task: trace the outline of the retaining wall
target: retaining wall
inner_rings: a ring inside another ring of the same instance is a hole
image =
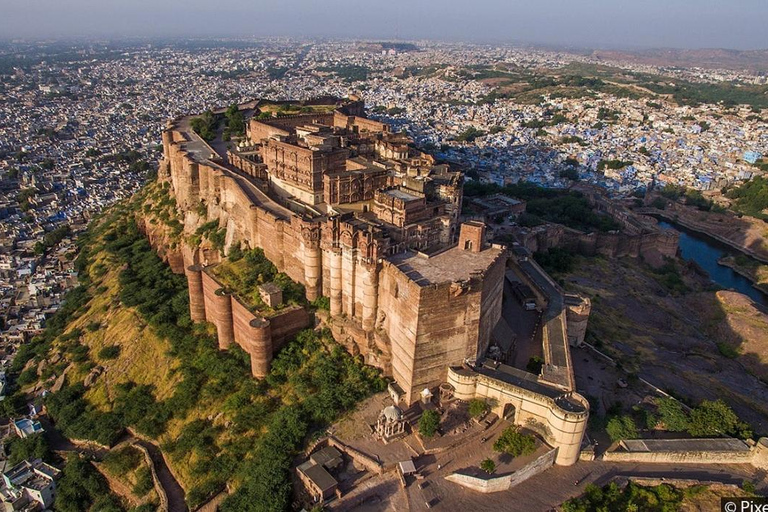
[[[445,477],[445,479],[481,493],[491,493],[505,491],[546,470],[554,464],[555,456],[558,449],[553,449],[528,464],[522,468],[510,474],[493,478],[480,478],[470,475],[458,473],[454,473]]]

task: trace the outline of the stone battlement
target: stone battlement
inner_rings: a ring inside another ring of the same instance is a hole
[[[221,283],[200,265],[193,265],[186,269],[189,288],[191,314],[193,321],[207,321],[215,325],[220,349],[227,350],[233,342],[237,344],[250,355],[252,372],[255,377],[263,377],[267,375],[273,355],[286,341],[301,330],[311,326],[311,318],[305,308],[297,306],[285,308],[267,318],[255,314],[235,295],[227,292]]]

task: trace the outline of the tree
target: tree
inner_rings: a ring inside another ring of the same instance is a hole
[[[103,359],[116,359],[120,354],[121,350],[119,345],[109,345],[102,348],[99,352],[99,357]]]
[[[655,400],[660,421],[664,424],[666,431],[680,432],[685,431],[689,428],[689,419],[681,403],[673,398],[669,397],[662,397]]]
[[[494,443],[493,448],[495,451],[508,454],[516,457],[522,455],[528,455],[532,453],[536,450],[536,443],[535,438],[531,435],[521,433],[518,426],[510,426],[504,430]]]
[[[469,410],[468,408],[469,415],[473,418],[478,418],[482,416],[487,412],[489,407],[487,402],[485,400],[477,399],[472,399],[469,404]]]
[[[723,435],[732,435],[746,438],[751,437],[751,432],[748,425],[740,421],[738,417],[732,409],[722,400],[719,399],[714,401],[705,400],[691,412],[688,431],[692,436],[699,437],[705,437]]]
[[[483,136],[487,133],[483,131],[473,127],[469,127],[464,131],[456,137],[456,141],[463,142],[474,142],[476,138]]]
[[[494,473],[496,469],[496,464],[492,459],[488,458],[486,458],[481,462],[480,467],[483,470],[487,473],[490,474]]]
[[[79,455],[72,455],[68,460],[57,483],[57,491],[55,501],[55,510],[65,512],[79,512],[87,510],[121,510],[114,507],[113,498],[110,497],[108,484],[102,475],[95,469],[91,463]]]
[[[432,438],[437,432],[440,421],[440,416],[435,410],[428,410],[424,412],[419,420],[418,425],[420,435],[426,438]]]
[[[245,130],[244,117],[237,104],[233,104],[228,107],[225,116],[228,121],[228,132],[235,135],[243,135]]]
[[[24,460],[41,459],[50,463],[51,453],[48,442],[43,433],[37,433],[24,438],[13,438],[6,443],[5,447],[10,452],[9,463],[12,466]]]
[[[613,442],[626,439],[634,439],[639,437],[638,430],[633,419],[630,416],[624,415],[622,416],[615,416],[609,419],[609,420],[605,429]]]

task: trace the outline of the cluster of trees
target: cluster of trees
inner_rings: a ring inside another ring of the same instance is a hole
[[[744,214],[765,220],[768,216],[764,213],[768,207],[768,178],[758,176],[738,187],[730,189],[726,192],[726,196],[734,200],[734,209],[739,212]]]
[[[508,454],[517,457],[523,455],[528,455],[532,453],[536,450],[536,441],[533,435],[521,433],[519,426],[511,426],[504,429],[494,443],[493,449],[498,452]]]
[[[620,116],[620,112],[616,110],[609,109],[605,107],[599,107],[598,109],[597,118],[602,121],[617,121]]]
[[[721,213],[725,211],[725,208],[717,204],[713,201],[704,197],[701,191],[693,189],[688,189],[685,194],[685,203],[688,205],[693,206],[702,211],[713,211]]]
[[[553,247],[544,252],[538,252],[534,254],[534,260],[550,274],[563,274],[571,272],[574,268],[576,256],[569,249]]]
[[[582,497],[573,498],[565,502],[562,507],[563,512],[585,512],[609,510],[659,511],[666,511],[679,510],[685,496],[684,492],[666,484],[661,484],[654,487],[646,487],[638,485],[630,481],[623,489],[615,482],[608,484],[601,488],[593,484],[588,484]]]
[[[463,193],[468,197],[481,197],[499,193],[527,201],[526,214],[530,216],[525,220],[531,225],[537,225],[543,220],[562,224],[575,229],[586,231],[598,230],[604,232],[620,229],[620,225],[608,216],[596,213],[592,208],[588,200],[580,193],[554,189],[544,188],[528,182],[521,182],[503,187],[495,184],[483,183],[472,181],[465,184]]]
[[[31,208],[30,199],[37,195],[37,188],[28,188],[20,191],[16,198],[16,199],[19,204],[19,208],[24,212],[28,212]]]
[[[694,437],[716,437],[725,435],[745,439],[751,438],[753,433],[749,425],[741,421],[733,410],[722,400],[703,400],[700,404],[689,411],[677,400],[667,397],[655,399],[655,410],[650,410],[637,406],[628,414],[622,414],[620,406],[612,407],[608,414],[605,429],[613,441],[639,438],[641,429],[660,429],[670,432],[685,432]]]
[[[72,455],[68,460],[57,483],[56,495],[54,507],[57,512],[80,512],[88,510],[97,510],[101,512],[122,512],[123,508],[118,497],[110,493],[109,486],[106,480],[91,463],[80,455]]]
[[[265,307],[258,291],[258,286],[265,283],[272,282],[282,290],[284,304],[306,305],[305,290],[302,285],[292,280],[287,274],[279,272],[275,266],[266,256],[263,250],[259,248],[244,251],[238,246],[234,246],[228,255],[229,263],[224,263],[215,268],[215,272],[225,285],[246,301],[258,309]]]
[[[457,136],[455,140],[459,142],[474,142],[478,138],[486,135],[486,132],[478,129],[474,127],[469,127]]]
[[[71,234],[71,229],[69,225],[62,225],[47,233],[43,236],[43,240],[37,242],[34,247],[35,254],[40,255],[44,254],[48,249],[55,246],[65,238]]]
[[[133,446],[128,445],[118,449],[112,450],[103,458],[103,464],[107,471],[115,475],[124,475],[138,468],[144,459],[142,454],[138,449]]]
[[[489,404],[485,400],[479,399],[470,399],[468,410],[470,417],[475,418],[479,418],[486,414],[489,409]]]
[[[569,122],[569,120],[564,114],[558,113],[553,115],[547,120],[542,120],[536,119],[522,122],[521,125],[526,128],[539,129],[549,126],[555,126],[559,124]]]
[[[615,170],[622,169],[633,164],[633,161],[625,161],[617,159],[610,159],[608,160],[601,160],[598,162],[597,169],[598,171],[602,171],[606,169]]]
[[[569,179],[573,181],[579,181],[579,174],[577,169],[573,166],[569,166],[562,170],[559,174],[560,177]]]
[[[226,230],[223,228],[219,228],[219,220],[212,220],[198,227],[195,233],[194,238],[191,242],[195,245],[199,244],[200,240],[204,238],[208,239],[211,243],[213,247],[223,253],[226,236]]]
[[[294,342],[283,349],[273,362],[272,369],[265,382],[272,389],[290,390],[290,396],[284,396],[281,404],[266,420],[267,433],[258,440],[252,455],[238,473],[247,476],[242,486],[221,505],[222,512],[249,510],[286,510],[290,502],[291,493],[290,476],[292,458],[310,430],[322,428],[369,394],[385,389],[386,385],[377,370],[364,365],[359,358],[354,358],[331,339],[330,332],[301,331]]]
[[[550,199],[560,197],[565,193],[559,190],[541,187],[533,183],[522,181],[515,184],[507,185],[502,187],[496,184],[488,183],[481,183],[477,181],[471,181],[464,184],[464,195],[470,197],[482,197],[499,193],[515,198],[522,199],[528,201],[535,199]]]
[[[696,106],[703,104],[721,104],[727,107],[733,107],[739,105],[748,105],[759,109],[768,108],[768,86],[762,85],[744,85],[705,83],[698,83],[676,80],[673,85],[667,80],[658,79],[652,76],[642,76],[645,80],[637,85],[661,95],[671,95],[678,104]]]
[[[8,462],[12,466],[26,459],[32,460],[37,459],[41,459],[47,462],[51,462],[52,453],[48,441],[43,433],[36,433],[25,438],[15,437],[9,438],[4,445],[6,451],[9,455]]]
[[[211,141],[215,139],[218,122],[211,110],[206,110],[201,116],[193,118],[191,121],[191,127],[200,137],[207,141]]]
[[[689,291],[689,287],[686,285],[674,260],[668,260],[665,264],[660,267],[650,269],[653,276],[668,292],[674,295],[683,295]]]
[[[229,140],[232,135],[237,136],[243,136],[245,133],[245,124],[244,117],[237,104],[232,104],[226,110],[225,115],[227,122],[227,126],[223,134],[223,140]]]
[[[593,209],[589,202],[581,193],[572,192],[553,198],[533,199],[527,202],[526,211],[547,221],[562,224],[568,227],[582,231],[596,231],[604,232],[619,230],[621,226],[609,216],[597,213]]]
[[[676,201],[683,198],[686,205],[693,206],[702,211],[713,211],[722,212],[726,210],[709,199],[706,199],[700,191],[693,189],[689,189],[685,186],[672,184],[666,184],[660,191],[661,197],[671,200]],[[657,200],[653,202],[653,206],[663,210],[666,205]]]
[[[140,498],[145,496],[154,488],[154,484],[150,469],[144,464],[144,456],[135,446],[127,445],[117,450],[111,450],[103,459],[103,467],[112,475],[119,478],[124,477],[130,473],[135,472],[135,482],[132,489],[133,494]],[[155,510],[154,506],[151,510]]]
[[[563,136],[561,139],[561,143],[566,144],[575,143],[584,146],[588,144],[581,137],[573,135],[569,135],[567,136]]]
[[[368,67],[356,65],[342,65],[340,66],[326,66],[317,68],[318,71],[335,73],[341,79],[349,83],[357,81],[366,81],[371,70]]]
[[[656,400],[659,422],[669,431],[685,431],[695,437],[712,437],[725,435],[747,439],[752,437],[753,433],[749,425],[741,421],[733,410],[721,399],[713,401],[705,400],[695,407],[688,414],[679,402],[671,398],[661,398]]]

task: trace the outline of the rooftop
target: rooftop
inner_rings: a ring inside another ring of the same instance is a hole
[[[623,440],[621,443],[626,450],[630,452],[684,452],[702,451],[709,452],[732,451],[750,451],[749,446],[741,440],[733,438],[715,438],[711,439],[647,439]]]
[[[337,481],[328,473],[322,465],[314,463],[313,461],[307,461],[296,468],[303,473],[319,488],[324,492],[333,488],[337,485]]]
[[[455,282],[467,280],[480,273],[485,272],[498,257],[504,252],[500,246],[491,246],[480,252],[473,252],[461,249],[457,245],[431,257],[424,254],[408,251],[391,257],[390,261],[401,271],[420,286],[450,282]]]
[[[400,189],[389,189],[382,192],[388,195],[404,201],[413,201],[421,199],[420,197],[412,194]]]

